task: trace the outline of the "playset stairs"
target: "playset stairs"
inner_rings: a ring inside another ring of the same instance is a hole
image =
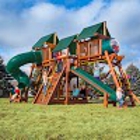
[[[66,64],[65,67],[64,65],[62,71],[58,73],[56,72],[52,73],[51,77],[52,75],[52,77],[49,81],[49,83],[52,83],[48,85],[51,85],[49,86],[47,92],[46,90],[46,94],[45,94],[42,92],[43,88],[43,87],[42,83],[39,89],[38,93],[33,103],[36,104],[47,104],[45,105],[49,104],[53,96],[56,91],[58,84],[59,86],[60,79],[61,79],[66,68]]]

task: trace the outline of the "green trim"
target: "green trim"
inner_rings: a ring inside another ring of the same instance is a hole
[[[60,42],[59,41],[59,40],[55,33],[54,33],[44,36],[37,41],[33,46],[32,49],[37,49],[35,48],[39,49],[38,48],[40,49],[43,48],[44,43],[46,42],[53,43],[54,45],[54,40],[56,36],[56,43]]]

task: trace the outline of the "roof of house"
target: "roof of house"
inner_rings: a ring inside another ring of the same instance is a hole
[[[70,49],[70,53],[73,54],[75,54],[76,46],[76,42],[75,44],[74,39],[76,39],[77,35],[73,35],[66,38],[62,39],[61,39],[54,49],[53,48],[53,52],[57,52],[62,50],[68,48]]]
[[[44,43],[46,42],[50,43],[55,44],[55,42],[58,43],[59,41],[58,37],[57,37],[56,33],[54,33],[44,36],[37,41],[33,46],[32,49],[41,48],[39,49],[43,48]]]
[[[100,23],[89,27],[84,28],[81,32],[77,38],[77,40],[80,40],[88,38],[94,37],[94,36],[96,33],[103,34],[103,22]],[[109,36],[110,38],[110,34],[106,26],[105,30],[106,29],[107,36]]]

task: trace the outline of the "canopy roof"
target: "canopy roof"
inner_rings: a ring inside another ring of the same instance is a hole
[[[96,33],[103,34],[103,23],[105,22],[101,22],[101,23],[88,27],[83,29],[77,38],[77,40],[80,40],[88,38],[94,37],[94,36]],[[106,26],[105,28],[107,36],[111,37],[110,36],[110,34]]]
[[[34,49],[39,48],[39,49],[43,48],[44,43],[46,42],[50,43],[55,44],[59,42],[59,40],[56,34],[57,33],[54,33],[44,36],[37,41],[33,46],[32,49]]]
[[[79,41],[83,39],[92,38],[96,38],[98,37],[97,34],[102,35],[106,34],[107,37],[111,37],[110,33],[109,32],[107,27],[106,26],[105,22],[102,22],[97,24],[83,29],[79,35],[75,35],[68,37],[65,38],[60,40],[59,42],[59,40],[56,34],[57,33],[54,33],[44,36],[38,40],[32,48],[32,49],[36,49],[40,48],[39,49],[43,48],[44,43],[46,42],[51,43],[56,45],[56,46],[53,50],[53,52],[57,52],[67,48],[69,48],[71,54],[75,54],[76,48],[76,42],[74,42],[74,39]]]
[[[60,40],[56,47],[53,49],[53,52],[57,52],[63,50],[67,48],[69,48],[71,54],[75,54],[76,52],[75,53],[76,49],[76,42],[75,44],[74,39],[76,39],[77,35],[73,35],[71,36]]]

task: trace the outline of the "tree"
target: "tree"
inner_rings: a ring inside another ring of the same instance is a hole
[[[9,95],[9,94],[11,87],[10,81],[14,79],[10,76],[12,75],[9,75],[6,71],[5,65],[2,63],[4,62],[1,56],[0,57],[0,97],[8,97]]]
[[[132,64],[131,64],[127,67],[126,71],[129,79],[130,80],[131,88],[134,92],[135,94],[140,95],[140,71],[137,67]]]

